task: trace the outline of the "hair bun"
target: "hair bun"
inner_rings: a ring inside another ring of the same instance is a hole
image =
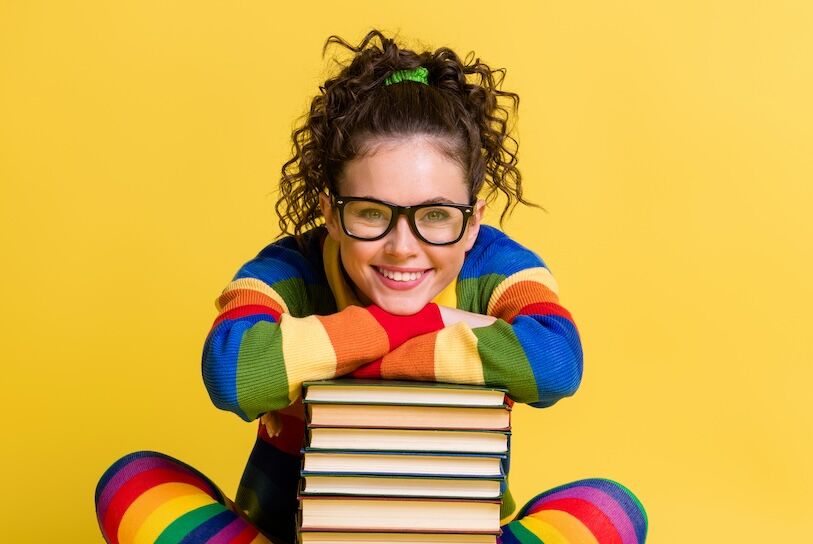
[[[406,81],[411,81],[427,85],[429,84],[428,79],[429,72],[427,68],[420,66],[413,69],[398,70],[389,75],[384,82],[384,85],[388,85],[395,84]]]

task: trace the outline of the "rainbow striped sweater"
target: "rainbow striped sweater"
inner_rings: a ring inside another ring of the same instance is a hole
[[[261,530],[292,542],[301,443],[305,427],[299,395],[303,381],[347,376],[495,385],[506,387],[511,400],[543,408],[576,391],[582,376],[582,353],[578,332],[569,313],[559,304],[557,284],[542,259],[495,228],[483,225],[456,281],[431,304],[414,316],[394,316],[374,306],[361,307],[340,269],[337,247],[321,227],[306,233],[299,243],[291,236],[269,245],[241,268],[216,301],[219,313],[205,342],[202,364],[203,378],[213,403],[249,421],[271,412],[281,431],[273,436],[262,423],[235,500]],[[436,303],[498,318],[492,325],[473,329],[462,323],[444,328]],[[503,513],[510,513],[514,504],[508,499]]]

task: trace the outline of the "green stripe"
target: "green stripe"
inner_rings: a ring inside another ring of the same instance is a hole
[[[174,521],[163,531],[155,542],[155,544],[177,544],[189,533],[219,513],[225,511],[225,507],[219,503],[216,503],[200,507],[189,512]]]
[[[273,283],[271,287],[285,302],[288,307],[288,313],[296,317],[302,317],[313,313],[313,306],[308,296],[304,282],[301,278],[292,278]]]
[[[494,385],[507,387],[513,400],[522,403],[534,402],[538,400],[538,393],[537,386],[531,366],[520,343],[509,324],[499,319],[491,326],[471,329],[478,340],[478,349],[483,366],[483,372],[486,385]]]
[[[512,521],[506,528],[523,544],[544,544],[544,542],[536,535],[518,521]]]
[[[476,278],[469,278],[458,282],[456,287],[458,308],[467,311],[487,315],[488,302],[494,290],[507,276],[499,274],[487,274]]]
[[[304,317],[315,314],[324,315],[336,312],[335,300],[332,292],[327,284],[312,284],[306,285],[301,278],[291,278],[276,282],[270,287],[286,302],[289,314],[295,317]]]
[[[289,404],[287,375],[282,350],[282,336],[278,324],[260,320],[244,333],[238,355],[236,383],[238,404],[249,419],[255,419],[264,412],[283,408]],[[277,392],[277,397],[272,396],[272,392]]]

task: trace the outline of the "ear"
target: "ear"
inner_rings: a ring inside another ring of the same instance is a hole
[[[319,197],[319,201],[320,209],[325,220],[325,225],[331,238],[338,242],[340,239],[341,228],[338,222],[339,219],[336,214],[329,196],[325,192],[320,192]]]
[[[475,204],[473,213],[469,220],[469,224],[464,235],[465,245],[465,250],[469,251],[473,246],[479,233],[481,223],[485,209],[485,200],[478,200]]]

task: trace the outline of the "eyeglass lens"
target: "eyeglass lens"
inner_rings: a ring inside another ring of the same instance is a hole
[[[442,244],[450,242],[458,238],[464,226],[465,215],[461,209],[440,204],[431,206],[418,208],[415,212],[413,226],[424,239],[431,243]],[[350,234],[359,238],[372,239],[381,236],[388,228],[392,220],[393,210],[385,205],[370,201],[350,201],[345,204],[343,212],[343,219],[345,227]]]

